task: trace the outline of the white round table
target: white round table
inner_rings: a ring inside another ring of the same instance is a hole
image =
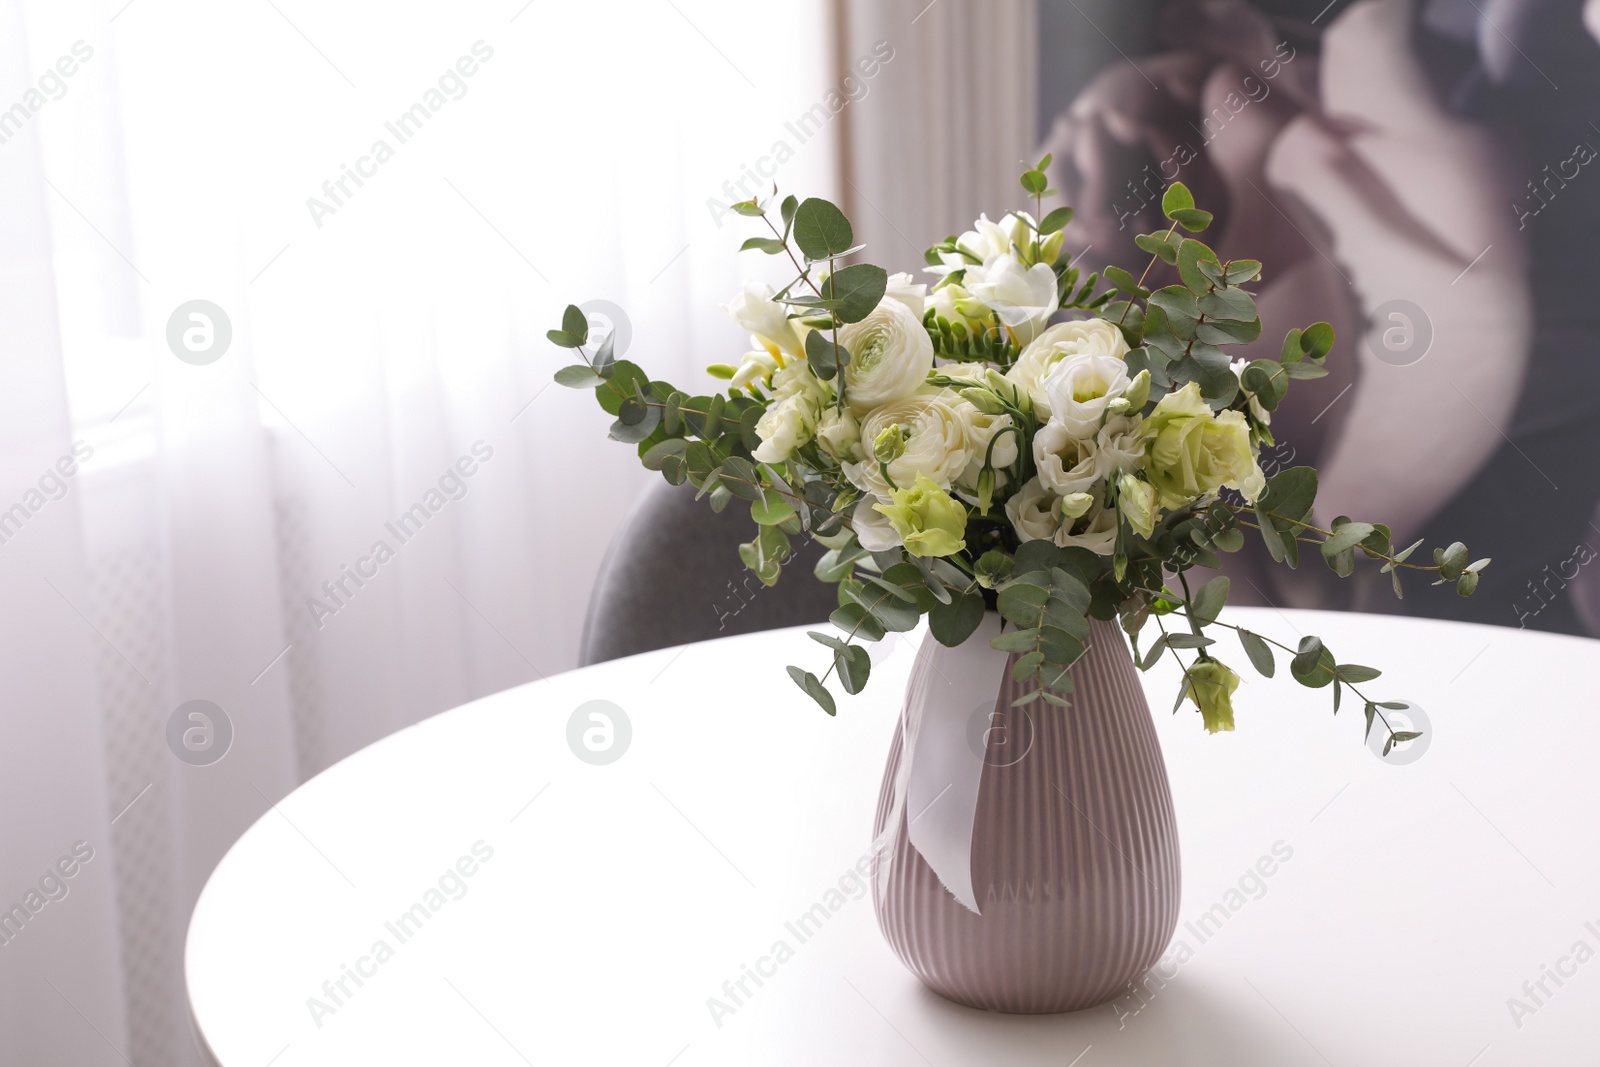
[[[1385,762],[1363,745],[1360,704],[1330,715],[1330,692],[1256,677],[1230,637],[1222,645],[1243,675],[1235,733],[1207,736],[1191,709],[1169,715],[1177,681],[1171,657],[1145,677],[1171,778],[1185,865],[1179,927],[1168,955],[1139,989],[1113,1005],[1063,1016],[1012,1016],[965,1009],[924,989],[890,953],[853,867],[865,856],[885,753],[917,637],[886,651],[867,691],[827,718],[784,675],[785,663],[822,664],[826,652],[796,629],[702,643],[575,671],[485,698],[384,739],[307,782],[261,818],[225,856],[199,898],[189,930],[185,969],[199,1043],[221,1067],[375,1064],[863,1065],[1427,1065],[1591,1064],[1600,1051],[1600,888],[1594,785],[1600,754],[1595,691],[1600,643],[1524,631],[1348,614],[1233,608],[1224,618],[1293,643],[1301,632],[1321,634],[1340,659],[1386,669],[1368,691],[1417,703],[1432,721],[1431,744],[1405,766]],[[624,708],[633,734],[620,759],[593,766],[568,747],[569,718],[593,699]],[[793,923],[821,903],[826,922]]]

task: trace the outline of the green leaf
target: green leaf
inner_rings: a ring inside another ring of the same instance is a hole
[[[1025,654],[1036,650],[1039,637],[1039,630],[1035,628],[1010,630],[990,640],[991,647],[1001,651]]]
[[[784,198],[781,205],[781,216],[784,223],[786,232],[792,224],[799,202],[793,194]]]
[[[847,324],[861,321],[877,307],[886,290],[887,274],[884,268],[870,264],[857,264],[842,268],[829,276],[824,287],[824,293],[828,298],[842,301],[834,311],[840,321]]]
[[[1185,238],[1180,245],[1177,264],[1184,285],[1196,294],[1203,294],[1210,291],[1212,284],[1198,268],[1198,263],[1204,260],[1220,267],[1216,254],[1208,246],[1192,239]]]
[[[839,255],[852,246],[853,230],[846,216],[832,203],[820,198],[808,198],[799,204],[794,215],[793,228],[794,241],[809,260],[818,261]]]
[[[681,438],[669,438],[652,445],[641,457],[641,463],[646,469],[662,471],[668,459],[672,457],[683,457],[688,443]]]
[[[1104,275],[1106,279],[1120,291],[1130,294],[1136,298],[1143,299],[1150,295],[1148,290],[1140,286],[1131,274],[1123,268],[1112,265],[1105,268]]]
[[[564,309],[562,325],[562,332],[576,341],[579,347],[588,341],[589,325],[587,317],[583,311],[575,305],[569,305]]]
[[[843,605],[830,614],[830,622],[848,634],[869,642],[881,640],[886,636],[886,631],[867,611],[865,607],[858,603],[853,602]]]
[[[939,643],[948,647],[955,647],[965,642],[975,631],[983,620],[985,608],[984,598],[976,593],[954,596],[949,604],[938,604],[928,612],[929,631]]]
[[[1195,202],[1192,195],[1183,182],[1174,182],[1163,192],[1162,205],[1163,214],[1169,219],[1174,219],[1174,212],[1195,209]]]
[[[1337,669],[1337,674],[1340,680],[1348,684],[1358,684],[1381,677],[1382,671],[1371,667],[1353,664],[1338,664]]]
[[[766,490],[751,506],[751,518],[760,526],[776,526],[795,516],[796,512],[790,501],[773,490]]]
[[[1212,213],[1196,209],[1189,209],[1172,212],[1168,217],[1180,225],[1184,229],[1191,232],[1200,232],[1209,227],[1214,217]]]
[[[1191,633],[1171,633],[1166,635],[1168,645],[1173,648],[1192,649],[1198,649],[1207,647],[1215,643],[1214,639]]]
[[[1148,671],[1159,661],[1169,645],[1169,635],[1163,633],[1153,644],[1142,660],[1137,663],[1141,671]]]
[[[829,550],[820,558],[814,568],[814,574],[817,579],[826,583],[835,584],[850,576],[857,561],[869,555],[866,549],[853,541],[844,548]]]
[[[557,384],[576,389],[595,388],[607,380],[600,375],[595,373],[592,368],[585,364],[576,364],[562,367],[556,371],[554,378]]]
[[[1435,549],[1435,562],[1440,568],[1441,578],[1454,581],[1464,573],[1469,556],[1467,546],[1460,542],[1455,542],[1443,550]]]
[[[788,674],[802,690],[820,705],[825,712],[831,716],[836,715],[836,706],[833,698],[815,675],[796,666],[787,666]]]
[[[843,346],[836,346],[823,330],[815,329],[807,333],[805,344],[808,362],[815,376],[823,380],[831,380],[838,372],[841,362],[849,362]]]
[[[1232,260],[1226,267],[1225,274],[1226,283],[1230,286],[1236,286],[1255,279],[1260,274],[1262,267],[1261,261],[1250,259]]]
[[[1197,309],[1213,320],[1228,320],[1243,323],[1256,323],[1259,327],[1259,316],[1254,300],[1242,288],[1218,289],[1197,298]],[[1210,264],[1200,260],[1196,266],[1209,268]]]
[[[1031,195],[1041,195],[1048,186],[1048,178],[1042,171],[1031,169],[1022,173],[1020,180],[1022,187]]]
[[[1267,481],[1266,490],[1258,502],[1262,509],[1292,520],[1303,521],[1314,505],[1317,491],[1317,471],[1310,466],[1296,466],[1281,471]]]
[[[607,378],[606,384],[596,388],[596,398],[601,408],[608,414],[618,416],[625,400],[636,397],[639,391],[649,386],[649,379],[641,368],[625,360],[617,360],[613,364]]]
[[[1136,246],[1147,253],[1157,256],[1168,265],[1176,264],[1180,244],[1182,239],[1165,233],[1135,235],[1134,239]]]
[[[1334,556],[1353,548],[1374,532],[1375,528],[1372,524],[1360,522],[1348,522],[1336,526],[1331,536],[1325,540],[1321,546],[1321,550],[1325,559],[1331,560]]]
[[[1275,661],[1271,647],[1259,636],[1250,631],[1241,629],[1237,631],[1241,644],[1255,669],[1263,676],[1269,678],[1273,677],[1275,672]]]
[[[1215,621],[1226,602],[1230,585],[1229,579],[1225,576],[1219,576],[1212,579],[1195,594],[1190,606],[1190,615],[1202,625],[1208,625]]]
[[[1072,207],[1060,207],[1046,214],[1039,226],[1039,232],[1044,235],[1049,235],[1061,230],[1070,223],[1075,213]]]
[[[778,238],[750,237],[741,244],[739,251],[754,250],[759,250],[771,255],[780,255],[785,253],[787,247],[784,241]]]
[[[1322,644],[1321,640],[1314,636],[1306,636],[1299,642],[1299,650],[1291,662],[1291,673],[1296,680],[1310,688],[1324,687],[1334,681],[1336,664],[1331,653]]]

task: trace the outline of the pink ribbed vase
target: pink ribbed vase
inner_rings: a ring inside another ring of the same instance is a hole
[[[1018,1013],[1064,1012],[1092,1007],[1113,999],[1160,958],[1176,927],[1180,889],[1179,847],[1167,774],[1148,706],[1125,639],[1116,623],[1093,620],[1088,653],[1069,671],[1075,687],[1068,710],[1040,701],[1016,709],[1009,705],[1027,689],[1003,675],[987,737],[971,849],[972,884],[982,914],[972,913],[953,897],[909,841],[904,810],[892,850],[875,872],[875,899],[880,927],[897,956],[928,986],[949,999],[977,1008]],[[903,716],[890,749],[874,830],[881,836],[893,809],[893,787],[902,753]],[[924,690],[917,680],[955,658],[929,637],[918,652],[907,699]]]

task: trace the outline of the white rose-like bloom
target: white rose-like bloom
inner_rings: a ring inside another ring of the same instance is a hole
[[[839,341],[850,354],[850,361],[844,372],[847,404],[859,415],[885,404],[909,397],[923,387],[933,364],[933,344],[920,320],[902,301],[886,297],[861,321],[844,326],[839,332]]]
[[[857,448],[860,438],[860,427],[857,418],[847,409],[841,411],[838,406],[830,403],[823,410],[819,420],[815,436],[821,449],[838,463],[859,459]]]
[[[947,491],[971,461],[970,425],[962,409],[971,407],[951,391],[930,388],[917,395],[878,407],[862,420],[860,430],[862,461],[841,464],[849,482],[882,502],[892,501],[892,488],[910,489],[922,475]],[[887,464],[891,487],[872,452],[873,444],[884,430],[897,424],[905,436],[903,453]]]
[[[889,519],[873,507],[876,499],[870,495],[862,498],[855,506],[852,512],[851,526],[860,544],[870,552],[888,551],[900,547],[903,542]]]
[[[1126,363],[1118,356],[1078,352],[1063,357],[1050,368],[1042,383],[1051,416],[1061,421],[1075,437],[1092,438],[1099,429],[1108,405],[1131,385]]]
[[[1143,467],[1147,444],[1139,434],[1143,421],[1141,416],[1116,415],[1108,418],[1095,438],[1098,451],[1103,460],[1107,477]]]
[[[1054,539],[1062,523],[1062,516],[1059,510],[1059,498],[1053,493],[1036,477],[1027,482],[1005,503],[1005,511],[1021,541]]]
[[[1052,419],[1036,432],[1033,444],[1033,450],[1039,478],[1044,485],[1060,496],[1089,491],[1111,469],[1110,458],[1103,453],[1094,439],[1079,439],[1058,420]]]
[[[1096,318],[1059,323],[1046,329],[1024,349],[1006,375],[1013,383],[1027,391],[1042,418],[1051,414],[1050,401],[1044,387],[1045,378],[1056,364],[1070,356],[1082,354],[1121,357],[1127,354],[1129,348],[1120,330],[1110,321]]]
[[[905,304],[920,321],[925,311],[927,286],[923,283],[915,283],[911,274],[900,272],[888,276],[885,292],[885,296]]]
[[[795,321],[789,318],[786,307],[773,300],[774,290],[767,284],[760,282],[747,282],[741,292],[729,303],[721,306],[740,327],[768,341],[787,355],[804,357],[804,338]]]
[[[787,461],[795,450],[811,440],[815,433],[823,409],[830,401],[830,387],[814,377],[805,361],[795,361],[778,371],[772,378],[773,400],[754,427],[762,444],[751,454],[760,463],[779,463]]]
[[[1026,268],[1014,255],[1007,253],[986,267],[970,267],[965,276],[965,287],[977,298],[992,309],[1000,320],[1011,329],[1019,344],[1026,345],[1035,339],[1059,304],[1056,275],[1049,265],[1041,263]]]
[[[1118,516],[1116,510],[1106,509],[1098,495],[1091,509],[1084,517],[1072,522],[1064,522],[1053,538],[1058,547],[1081,547],[1101,555],[1111,555],[1114,551],[1117,532]]]

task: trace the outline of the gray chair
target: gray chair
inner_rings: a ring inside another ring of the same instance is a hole
[[[713,512],[705,499],[696,502],[692,485],[672,486],[660,479],[643,494],[609,546],[590,601],[580,647],[580,666],[689,642],[803,624],[822,624],[837,606],[836,587],[816,580],[811,571],[825,549],[808,538],[792,538],[795,551],[775,586],[766,587],[741,563],[737,546],[752,539],[756,531],[747,504],[733,499],[722,513]]]

